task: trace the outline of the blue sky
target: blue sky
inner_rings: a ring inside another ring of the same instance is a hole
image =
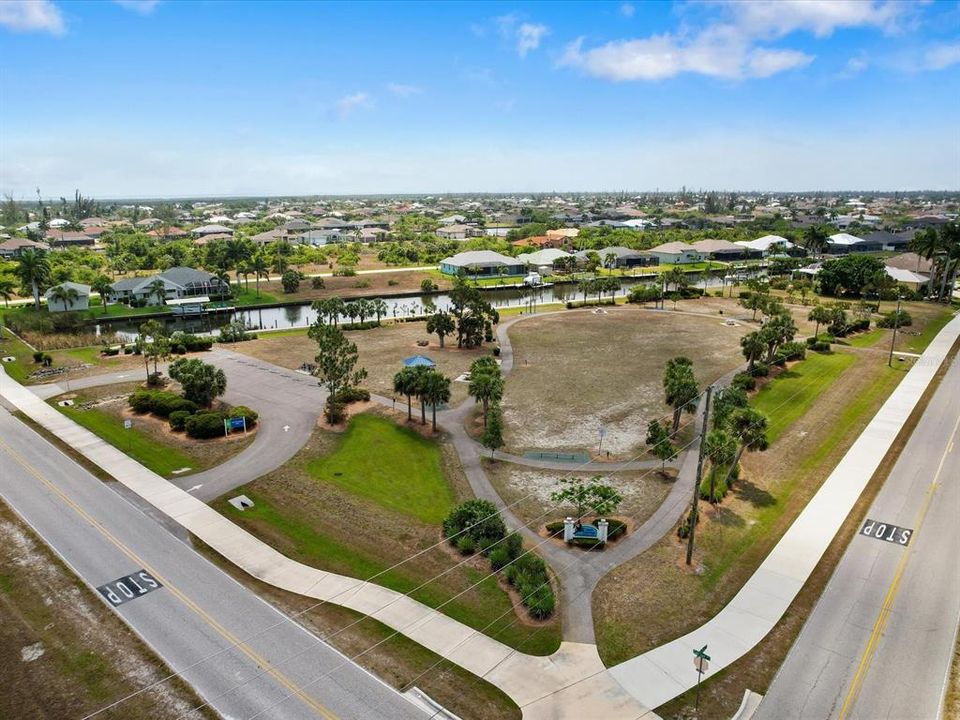
[[[743,2],[440,3],[66,2],[55,0],[8,0],[0,7],[0,191],[22,198],[68,194],[75,188],[99,196],[676,189],[682,186],[727,189],[960,189],[960,6],[955,2],[832,2],[783,0]]]

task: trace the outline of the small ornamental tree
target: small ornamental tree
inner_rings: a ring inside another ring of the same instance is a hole
[[[671,441],[670,433],[668,428],[657,420],[654,420],[649,423],[645,443],[650,446],[650,450],[656,457],[662,461],[662,466],[661,470],[665,470],[665,462],[673,459],[677,457],[678,451],[676,447]]]
[[[168,372],[171,378],[180,383],[185,398],[205,407],[209,407],[215,398],[221,396],[226,391],[227,381],[224,372],[220,369],[196,359],[179,358],[170,365]]]
[[[443,522],[444,536],[455,543],[463,536],[471,538],[475,545],[479,546],[483,543],[491,544],[497,542],[505,537],[507,533],[505,524],[496,506],[491,501],[480,499],[470,499],[455,507]]]
[[[444,345],[445,337],[455,332],[456,326],[454,319],[448,312],[440,311],[428,317],[426,328],[428,334],[437,334],[441,349]]]
[[[503,421],[502,410],[499,404],[495,402],[489,409],[487,419],[487,423],[481,438],[481,444],[486,448],[490,450],[492,458],[494,452],[505,445],[502,435],[503,431]]]
[[[565,487],[551,494],[551,499],[554,503],[572,505],[575,509],[577,518],[581,518],[589,510],[598,515],[613,513],[623,500],[622,496],[612,487],[601,483],[601,476],[597,475],[586,481],[578,478],[564,479],[560,481]]]
[[[284,293],[294,293],[298,291],[301,279],[300,273],[295,270],[286,270],[281,277],[281,283]]]
[[[309,328],[308,335],[318,344],[318,353],[315,357],[316,366],[313,373],[328,390],[328,398],[325,411],[328,422],[332,424],[339,421],[340,415],[336,400],[338,392],[344,388],[358,384],[367,376],[366,369],[355,370],[359,355],[356,345],[348,340],[337,326],[324,325],[317,322]]]

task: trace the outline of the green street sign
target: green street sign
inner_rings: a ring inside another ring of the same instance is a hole
[[[697,650],[693,650],[693,654],[697,657],[707,661],[712,660],[710,656],[706,654],[707,645],[704,645],[702,649]]]

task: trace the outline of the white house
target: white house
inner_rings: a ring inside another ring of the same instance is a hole
[[[67,281],[57,286],[52,287],[47,290],[44,295],[47,301],[47,307],[49,312],[61,312],[85,310],[89,308],[89,299],[91,291],[91,286]],[[57,299],[53,296],[59,295],[58,288],[62,288],[66,291],[72,290],[76,292],[77,298],[71,301]]]
[[[647,253],[656,258],[660,264],[685,264],[701,262],[705,260],[706,256],[688,244],[680,242],[671,242],[662,244],[647,251]]]
[[[776,235],[767,235],[756,239],[748,241],[737,241],[733,244],[739,245],[753,252],[758,252],[764,257],[773,254],[778,254],[796,246],[784,237]]]
[[[164,286],[163,301],[201,296],[224,296],[229,294],[229,286],[214,275],[208,272],[187,267],[174,267],[154,276],[127,278],[116,282],[111,285],[110,299],[114,302],[123,302],[135,305],[142,304],[155,304],[158,299],[152,284],[159,280]]]
[[[443,259],[440,264],[440,269],[442,273],[450,275],[457,275],[462,272],[472,277],[506,275],[521,275],[526,272],[526,268],[522,261],[493,251],[468,251]]]
[[[519,254],[515,259],[534,269],[541,268],[547,268],[552,269],[556,260],[560,258],[573,257],[573,255],[560,249],[547,248],[536,252]]]

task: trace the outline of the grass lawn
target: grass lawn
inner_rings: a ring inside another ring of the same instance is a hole
[[[550,654],[560,643],[559,618],[544,626],[531,627],[515,616],[508,594],[500,587],[485,558],[477,557],[458,567],[453,567],[464,558],[446,545],[434,546],[442,537],[440,524],[445,508],[470,496],[469,486],[450,447],[419,439],[396,428],[390,441],[371,455],[391,458],[377,472],[376,487],[363,487],[352,478],[361,477],[371,464],[360,452],[376,427],[385,430],[385,418],[356,416],[351,422],[360,428],[350,438],[318,429],[305,448],[285,466],[229,494],[245,493],[256,505],[242,513],[235,510],[225,496],[213,502],[213,507],[287,556],[317,568],[365,579],[386,571],[373,581],[400,592],[409,592],[441,573],[446,574],[412,593],[414,598],[432,607],[439,607],[442,612],[511,646],[535,654]],[[390,497],[390,488],[413,485],[404,490],[406,501],[424,504],[415,508]],[[432,467],[427,473],[419,463],[428,456]],[[332,476],[333,467],[344,467],[342,477]],[[422,442],[435,446],[432,452],[425,451]],[[388,572],[392,565],[413,558]],[[310,471],[322,467],[322,474]]]
[[[4,669],[5,692],[0,693],[0,717],[50,719],[85,716],[142,688],[157,683],[155,688],[143,693],[135,701],[123,703],[120,713],[108,712],[103,717],[127,717],[137,719],[182,717],[201,704],[199,698],[181,681],[164,682],[170,671],[117,616],[44,545],[7,505],[0,502],[0,664]],[[216,715],[205,707],[199,717],[212,718]],[[32,651],[41,653],[28,661],[23,654]]]
[[[933,339],[953,317],[953,310],[940,305],[924,304],[927,312],[919,316],[916,308],[907,308],[912,315],[915,324],[910,328],[910,334],[905,333],[898,336],[898,349],[916,353],[922,353]],[[935,309],[940,312],[931,311]]]
[[[436,444],[415,432],[381,416],[362,414],[353,418],[333,453],[307,463],[307,471],[319,481],[331,483],[392,510],[412,516],[426,523],[439,524],[454,506],[454,496],[443,474],[441,455]],[[397,468],[404,468],[406,472],[397,472]]]
[[[241,307],[250,305],[272,303],[279,302],[278,297],[270,293],[264,292],[262,288],[258,298],[255,288],[246,289],[242,287],[238,289],[238,286],[234,286],[234,296],[232,300],[224,301],[237,307]]]
[[[743,363],[738,340],[748,329],[742,326],[725,326],[719,316],[693,317],[677,313],[647,311],[632,305],[616,306],[604,305],[601,315],[588,310],[548,314],[517,323],[508,330],[514,352],[514,366],[506,381],[503,403],[507,450],[520,453],[530,450],[573,452],[596,450],[600,427],[606,428],[603,448],[622,458],[641,452],[648,421],[670,412],[663,399],[662,374],[668,358],[684,354],[694,360],[695,375],[702,387]]]
[[[13,379],[21,383],[27,382],[30,374],[40,367],[33,360],[33,351],[15,335],[6,328],[0,328],[0,357],[16,357],[14,362],[4,362],[2,366],[8,375]]]
[[[825,390],[832,385],[838,376],[857,359],[853,354],[839,352],[827,354],[808,352],[806,360],[795,364],[762,388],[750,401],[751,406],[768,417],[768,440],[773,444],[785,429],[807,412]]]
[[[716,507],[701,503],[702,521],[698,530],[693,573],[683,562],[685,547],[672,531],[644,554],[614,570],[598,584],[593,603],[599,650],[605,663],[612,665],[680,636],[707,621],[727,603],[754,572],[905,374],[906,367],[889,368],[877,354],[858,350],[849,362],[834,360],[840,355],[807,355],[813,365],[803,376],[817,378],[809,395],[800,394],[799,401],[806,409],[802,414],[791,411],[792,423],[774,421],[776,440],[764,453],[746,453],[742,462],[742,476],[728,496]],[[775,386],[780,383],[797,391],[799,378],[786,377],[774,380],[762,404],[769,409],[790,395]],[[824,385],[813,370],[819,365],[823,373],[836,374],[830,384]]]
[[[138,387],[138,382],[87,389],[79,393],[67,393],[49,401],[53,407],[162,477],[171,477],[174,470],[191,469],[177,475],[187,475],[220,464],[253,441],[253,436],[233,435],[229,438],[200,441],[189,438],[183,433],[173,433],[165,420],[146,415],[142,416],[132,414],[127,407],[125,396]],[[90,409],[76,407],[60,407],[56,401],[70,397],[79,405],[87,401],[102,400],[117,397]],[[130,429],[124,429],[124,419],[131,419],[133,424]]]

